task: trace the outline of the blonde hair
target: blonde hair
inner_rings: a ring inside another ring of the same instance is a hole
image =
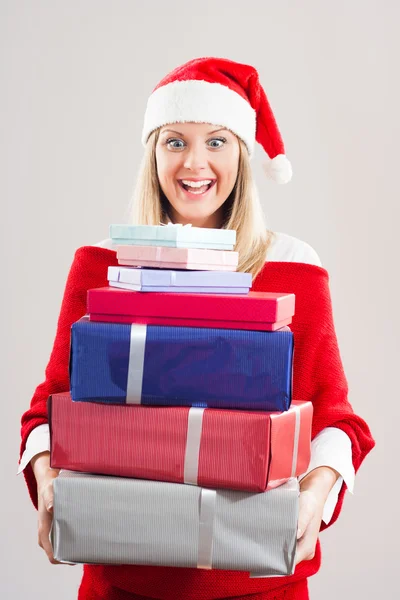
[[[254,182],[247,149],[243,141],[239,139],[240,152],[239,156],[238,175],[233,190],[223,206],[225,210],[222,228],[236,230],[236,244],[235,249],[239,254],[239,260],[238,271],[251,273],[254,279],[261,270],[265,263],[267,250],[272,240],[273,233],[267,230],[262,209]],[[156,160],[156,148],[160,129],[158,129],[151,134],[147,143],[140,168],[132,202],[130,221],[134,224],[151,225],[156,225],[168,222],[168,201],[162,191],[158,180]]]

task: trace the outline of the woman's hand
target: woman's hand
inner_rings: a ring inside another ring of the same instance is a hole
[[[332,468],[323,466],[315,469],[305,476],[300,483],[299,516],[298,523],[296,560],[296,564],[304,560],[310,560],[314,558],[316,546],[322,518],[324,506],[326,500],[333,486],[339,477],[339,473]]]
[[[53,564],[62,564],[54,559],[52,547],[49,539],[49,535],[53,517],[53,480],[59,475],[59,470],[50,468],[50,453],[46,451],[35,456],[31,461],[32,468],[37,482],[38,496],[38,542],[40,547],[45,551],[49,561]]]

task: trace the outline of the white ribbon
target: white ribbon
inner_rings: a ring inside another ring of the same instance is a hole
[[[300,422],[301,418],[300,413],[300,406],[292,404],[290,410],[293,410],[295,413],[295,421],[294,442],[292,462],[292,468],[291,477],[296,477],[297,464],[298,456],[299,443],[300,431]]]
[[[161,227],[162,226],[178,228],[184,227],[188,228],[192,227],[192,224],[186,224],[184,225],[179,223],[175,223],[169,222],[165,224],[165,223],[160,222]]]
[[[216,490],[201,488],[199,502],[200,500],[199,513],[199,530],[198,553],[197,568],[212,569],[213,535],[213,529],[215,513],[216,497]]]
[[[170,284],[171,286],[175,286],[177,285],[176,280],[177,279],[176,274],[177,276],[176,271],[171,271],[170,274]]]
[[[147,326],[140,324],[131,324],[130,340],[130,344],[127,385],[126,400],[126,404],[141,404],[143,378],[145,349],[146,343]]]
[[[188,421],[184,469],[184,483],[194,485],[198,485],[198,470],[199,454],[202,430],[204,408],[193,407],[189,409],[188,416]]]
[[[158,265],[158,266],[162,266],[161,261],[161,254],[163,249],[161,246],[157,246],[156,249],[156,255],[155,260]]]

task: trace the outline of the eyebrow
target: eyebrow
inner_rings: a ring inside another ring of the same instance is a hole
[[[172,133],[185,137],[185,135],[181,132],[175,130],[167,129],[162,131],[162,134],[169,132]],[[217,132],[226,130],[226,128],[219,128],[219,129],[209,132],[205,135],[211,135],[217,133]]]

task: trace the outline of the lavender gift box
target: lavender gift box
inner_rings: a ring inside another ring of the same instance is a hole
[[[252,277],[250,273],[220,271],[198,271],[153,269],[110,266],[108,270],[109,286],[136,291],[147,292],[203,293],[222,294],[248,294],[252,284]]]

